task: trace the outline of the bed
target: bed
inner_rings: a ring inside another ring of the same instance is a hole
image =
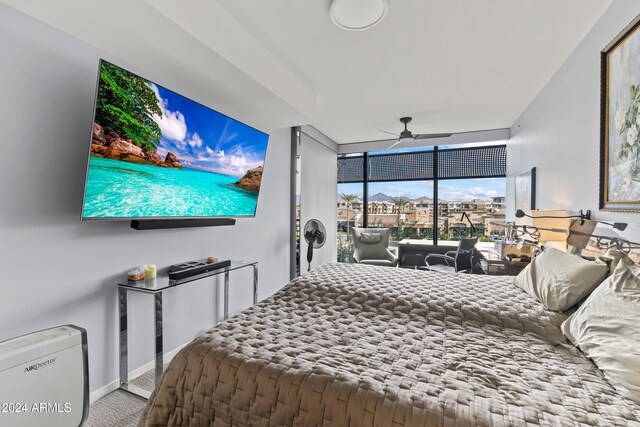
[[[184,348],[171,362],[148,403],[139,425],[246,426],[519,426],[536,425],[559,426],[640,426],[640,405],[619,395],[593,363],[562,335],[559,327],[568,314],[550,311],[516,286],[511,277],[452,274],[353,264],[329,264],[317,268],[295,280],[269,298],[214,327]]]

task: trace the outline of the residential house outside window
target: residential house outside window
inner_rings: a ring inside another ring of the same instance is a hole
[[[480,241],[491,241],[505,234],[505,228],[499,225],[505,223],[505,208],[506,178],[485,178],[481,179],[440,180],[438,193],[440,210],[438,232],[439,241],[457,241],[464,237],[478,237]]]

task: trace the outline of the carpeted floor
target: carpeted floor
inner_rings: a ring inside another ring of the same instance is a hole
[[[116,390],[91,404],[88,418],[84,425],[86,427],[136,427],[147,401],[144,399],[122,390]],[[150,370],[132,381],[130,383],[147,390],[153,390],[154,386],[154,379],[153,370]]]

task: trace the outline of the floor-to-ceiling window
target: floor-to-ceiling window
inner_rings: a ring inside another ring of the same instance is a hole
[[[369,196],[367,209],[368,213],[368,220],[367,227],[374,228],[391,228],[392,240],[397,241],[405,239],[428,239],[433,237],[433,181],[390,181],[388,182],[369,182]]]
[[[467,147],[426,148],[340,155],[338,161],[338,185],[337,218],[338,235],[337,248],[339,261],[350,262],[353,249],[349,231],[353,227],[379,227],[390,228],[395,242],[407,239],[425,239],[436,242],[440,240],[458,240],[462,237],[474,235],[484,240],[490,240],[503,233],[504,213],[506,186],[506,146],[502,144]]]
[[[438,204],[440,210],[438,228],[438,237],[440,241],[457,241],[464,237],[478,237],[480,241],[487,241],[492,240],[505,233],[505,228],[500,226],[505,223],[505,206],[506,178],[500,177],[498,178],[455,179],[442,179],[438,181]]]
[[[354,227],[362,227],[363,188],[363,183],[340,183],[338,187],[337,214],[337,258],[338,262],[352,262],[351,255],[353,252],[353,247],[351,239],[350,229]]]

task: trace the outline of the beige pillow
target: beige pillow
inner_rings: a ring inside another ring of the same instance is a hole
[[[623,252],[619,250],[615,249],[609,249],[604,255],[599,257],[599,260],[607,265],[609,269],[608,277],[610,277],[614,272],[617,266],[621,261],[626,259],[632,262],[627,255]]]
[[[609,382],[624,396],[640,404],[640,267],[626,256],[617,263],[614,271],[561,326],[563,333],[590,358],[602,370]]]
[[[546,249],[543,253],[537,256],[515,279],[515,284],[542,303],[550,310],[561,311],[568,309],[585,297],[606,278],[608,271],[607,265],[603,263],[588,261],[579,256],[554,249]]]
[[[381,241],[382,237],[381,233],[370,233],[362,232],[360,236],[360,241],[363,243],[372,244],[377,243]]]

